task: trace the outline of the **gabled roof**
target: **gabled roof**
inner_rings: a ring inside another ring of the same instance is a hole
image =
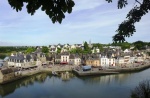
[[[56,59],[61,59],[61,55],[56,55]]]
[[[10,56],[9,59],[14,60],[21,61],[21,63],[24,59],[24,55],[17,55],[13,56]]]
[[[72,53],[69,57],[69,59],[75,59],[75,55],[73,54]]]
[[[51,48],[50,51],[56,51],[56,48]]]
[[[64,52],[62,53],[60,54],[62,55],[69,55],[69,52]]]

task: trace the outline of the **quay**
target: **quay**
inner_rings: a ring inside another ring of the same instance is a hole
[[[7,77],[7,80],[4,80],[0,79],[0,84],[4,84],[12,82],[16,80],[17,80],[27,77],[37,74],[42,73],[52,73],[52,71],[55,71],[60,73],[64,72],[68,72],[72,71],[73,67],[69,65],[64,65],[66,66],[55,66],[47,67],[39,66],[36,68],[28,70],[21,70],[23,71],[19,72],[20,74],[17,73],[17,76],[15,72],[9,73],[8,74],[8,75],[4,77]],[[10,72],[10,70],[8,70],[3,73],[6,74],[7,72]],[[0,71],[0,76],[2,74]]]
[[[73,71],[76,75],[80,76],[84,76],[99,75],[104,75],[117,74],[121,73],[136,72],[140,71],[150,68],[150,67],[149,63],[148,65],[142,65],[134,67],[120,68],[111,68],[100,70],[97,68],[92,68],[92,69],[88,71],[84,71],[81,69],[77,70],[79,69],[73,69]]]
[[[53,66],[49,68],[47,67],[42,67],[42,66],[32,70],[26,70],[21,72],[21,75],[19,75],[16,77],[10,79],[6,81],[4,81],[0,80],[0,84],[4,84],[12,82],[26,77],[41,73],[51,73],[53,71],[59,72],[59,73],[63,72],[67,72],[71,71],[77,75],[80,76],[84,76],[99,75],[105,75],[116,74],[123,73],[132,72],[136,72],[141,71],[145,69],[150,68],[150,64],[146,64],[148,65],[142,65],[133,67],[121,68],[115,67],[117,68],[109,68],[101,70],[98,69],[100,68],[92,68],[92,69],[88,71],[84,71],[80,68],[78,71],[76,68],[78,66],[72,66],[68,65],[62,66]]]

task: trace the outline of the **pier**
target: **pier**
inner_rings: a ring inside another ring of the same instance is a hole
[[[79,69],[73,69],[73,72],[79,76],[85,76],[98,75],[102,75],[117,74],[121,73],[136,72],[141,71],[145,69],[150,68],[150,67],[149,63],[148,65],[142,65],[134,67],[119,68],[109,68],[101,70],[100,70],[97,68],[92,68],[92,69],[88,71],[84,71],[81,69],[77,70]]]

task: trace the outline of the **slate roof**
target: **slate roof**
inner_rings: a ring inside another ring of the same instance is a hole
[[[64,52],[62,53],[60,54],[62,55],[69,55],[69,52]]]
[[[61,59],[61,55],[56,55],[56,59]]]
[[[51,48],[50,51],[56,51],[56,48]]]
[[[24,55],[16,55],[14,56],[10,56],[9,59],[11,59],[13,61],[17,60],[17,62],[20,62],[18,61],[23,62],[24,58]]]
[[[69,59],[75,59],[75,55],[73,54],[72,53],[69,57]]]

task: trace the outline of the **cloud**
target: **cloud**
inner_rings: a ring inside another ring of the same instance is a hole
[[[92,9],[102,5],[107,2],[100,0],[102,1],[98,0],[74,0],[75,4],[75,7],[74,5],[73,11],[76,11],[88,9]]]
[[[64,20],[63,19],[62,24],[57,23],[53,24],[47,15],[40,9],[32,16],[31,15],[27,13],[25,7],[21,12],[17,12],[11,8],[9,4],[5,0],[0,0],[0,2],[2,1],[2,7],[0,3],[0,14],[1,12],[2,14],[0,17],[0,38],[1,42],[22,44],[27,45],[45,45],[61,43],[65,44],[66,43],[81,43],[84,41],[92,40],[92,42],[108,43],[112,42],[112,36],[117,32],[115,32],[118,27],[118,23],[119,24],[125,19],[126,15],[133,6],[134,3],[129,4],[126,8],[119,10],[117,8],[117,1],[113,1],[113,3],[108,3],[104,0],[75,0],[76,5],[75,6],[72,13],[70,14],[65,14],[66,16]],[[137,30],[137,31],[134,36],[130,39],[128,40],[134,41],[132,40],[140,38],[138,39],[144,40],[148,39],[147,37],[150,30],[148,26],[149,26],[149,21],[146,20],[148,20],[150,15],[148,14],[143,17],[142,18],[141,22],[136,24]],[[140,36],[141,32],[143,32],[143,36]]]

